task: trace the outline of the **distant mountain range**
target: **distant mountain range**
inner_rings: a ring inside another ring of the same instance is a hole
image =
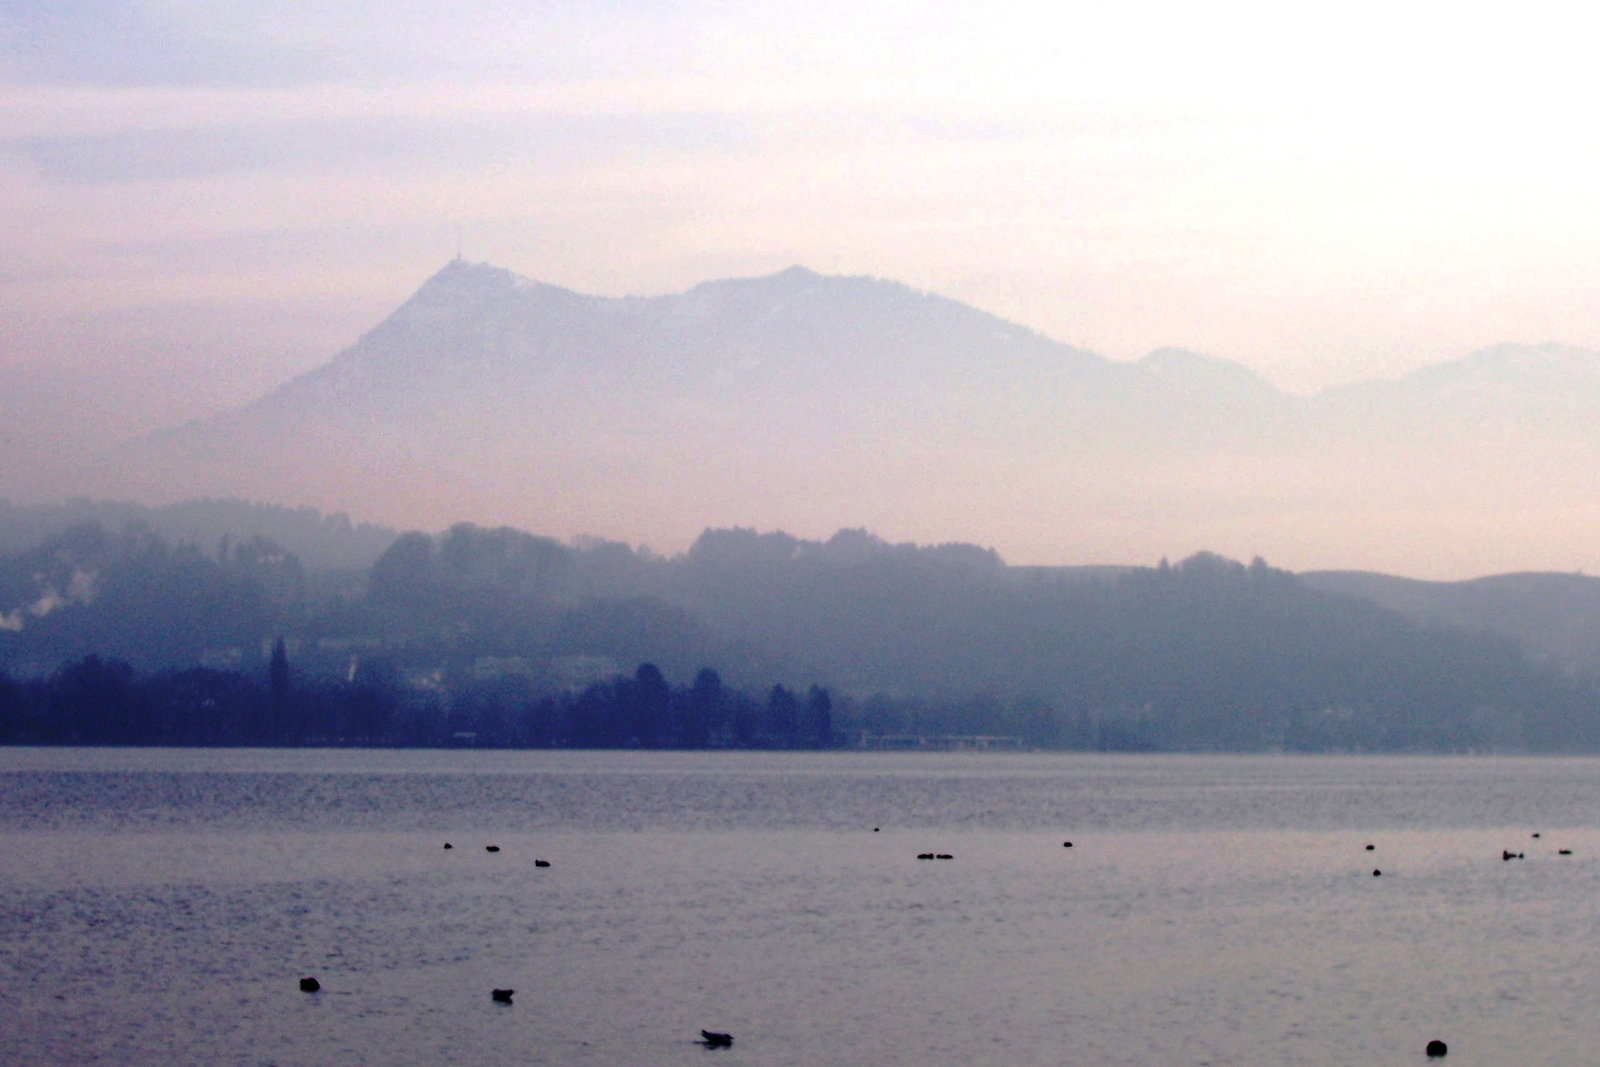
[[[677,551],[708,526],[756,525],[816,533],[863,525],[900,539],[993,543],[1015,562],[1146,562],[1203,548],[1299,568],[1356,566],[1403,573],[1458,576],[1591,560],[1600,541],[1600,510],[1589,475],[1600,455],[1600,354],[1553,345],[1495,347],[1394,380],[1367,382],[1304,397],[1286,394],[1236,362],[1168,348],[1133,363],[1109,361],[954,301],[879,279],[823,276],[796,266],[771,276],[707,282],[681,294],[649,298],[592,297],[459,259],[445,266],[389,317],[335,359],[239,409],[155,435],[106,456],[67,491],[159,502],[220,495],[342,510],[400,527],[439,526],[462,517],[568,535],[636,536]]]

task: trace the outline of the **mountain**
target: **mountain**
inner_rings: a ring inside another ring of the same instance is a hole
[[[709,281],[683,293],[648,298],[590,296],[458,259],[349,349],[247,406],[138,441],[101,457],[69,490],[158,501],[223,496],[342,510],[400,527],[439,526],[462,518],[568,535],[638,536],[677,551],[705,527],[748,525],[817,531],[865,525],[899,538],[993,543],[1018,563],[1129,563],[1206,548],[1306,569],[1355,565],[1399,573],[1482,573],[1535,566],[1566,570],[1594,553],[1600,519],[1584,477],[1600,450],[1600,356],[1578,349],[1500,347],[1393,382],[1365,383],[1309,397],[1288,396],[1235,362],[1170,348],[1133,363],[1110,361],[948,299],[882,279],[824,276],[797,266],[765,277]]]
[[[1600,355],[1588,350],[1553,344],[1535,345],[1498,345],[1445,363],[1429,366],[1395,380],[1362,382],[1325,392],[1315,401],[1321,417],[1348,437],[1452,441],[1469,425],[1476,444],[1484,450],[1516,449],[1531,440],[1544,441],[1566,437],[1593,438],[1600,423]]]
[[[1262,377],[1240,364],[1184,349],[1167,347],[1149,353],[1137,364],[1142,371],[1176,389],[1203,401],[1221,397],[1238,404],[1278,405],[1288,399]]]
[[[685,544],[704,524],[758,517],[810,527],[818,511],[855,521],[901,518],[987,483],[1030,491],[1034,466],[1059,461],[1059,447],[1076,447],[1083,458],[1169,436],[1179,420],[1150,417],[1170,391],[1156,377],[1053,341],[957,302],[868,278],[830,278],[796,267],[768,277],[708,282],[681,294],[655,298],[597,298],[522,279],[506,270],[457,261],[438,273],[390,317],[329,363],[239,410],[155,436],[105,462],[106,491],[129,485],[143,495],[264,497],[408,516],[412,525],[470,515],[555,530],[643,530]]]

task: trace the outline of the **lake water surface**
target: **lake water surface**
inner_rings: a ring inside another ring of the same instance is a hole
[[[1450,1064],[1587,1064],[1600,1046],[1600,761],[1492,758],[1105,756],[993,754],[536,753],[0,749],[0,1063],[61,1064],[729,1064],[1416,1064],[1433,1036],[1450,1042]],[[729,1051],[695,1045],[701,1027],[734,1033]],[[493,1003],[492,988],[515,987],[514,1004]],[[319,977],[321,993],[299,992],[303,975]]]

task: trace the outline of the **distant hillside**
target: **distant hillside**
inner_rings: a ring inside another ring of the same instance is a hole
[[[169,673],[160,690],[230,690],[219,671],[259,693],[261,677],[297,678],[339,705],[404,727],[407,737],[507,736],[507,725],[561,696],[545,735],[582,743],[632,744],[627,726],[589,731],[584,708],[609,706],[626,721],[631,691],[716,690],[719,677],[750,693],[768,692],[769,736],[796,738],[797,693],[810,692],[813,710],[831,706],[845,735],[1003,735],[1036,747],[1256,751],[1590,751],[1600,748],[1597,675],[1550,669],[1501,635],[1419,622],[1369,602],[1327,592],[1258,560],[1247,566],[1205,553],[1159,568],[1009,571],[995,552],[975,546],[891,544],[857,528],[819,542],[742,528],[707,530],[688,553],[670,559],[605,541],[566,544],[512,529],[457,524],[441,535],[402,534],[371,567],[363,587],[315,593],[298,558],[266,539],[220,544],[214,553],[135,528],[76,527],[20,553],[0,557],[0,692],[8,674],[30,681],[27,716],[49,715],[50,691],[114,677],[87,658]],[[695,736],[659,720],[647,736]]]
[[[292,551],[312,570],[365,570],[388,548],[398,533],[378,525],[352,521],[342,512],[324,514],[310,507],[288,507],[233,500],[195,500],[155,507],[126,502],[80,499],[49,505],[17,505],[0,499],[0,555],[20,551],[74,526],[94,523],[113,531],[140,524],[171,542],[192,541],[213,552],[224,539],[239,543],[263,536]]]
[[[1567,670],[1600,674],[1600,578],[1570,574],[1536,573],[1508,574],[1461,582],[1427,582],[1364,572],[1309,572],[1298,577],[1309,586],[1332,593],[1367,600],[1418,621],[1471,631],[1497,633],[1517,642],[1533,654]]]

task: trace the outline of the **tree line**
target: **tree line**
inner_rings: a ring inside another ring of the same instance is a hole
[[[1203,553],[1175,564],[1109,569],[1009,568],[992,552],[969,546],[894,546],[856,529],[819,542],[750,530],[709,531],[683,556],[666,558],[608,541],[560,543],[520,531],[459,524],[442,533],[399,536],[368,570],[334,581],[265,537],[172,543],[146,527],[76,527],[0,561],[0,672],[9,671],[3,741],[153,744],[450,744],[618,747],[817,747],[870,735],[1003,735],[1035,748],[1269,751],[1600,751],[1600,678],[1539,662],[1503,636],[1419,623],[1365,601],[1329,594],[1259,560],[1246,565]]]
[[[716,670],[702,668],[688,685],[672,686],[653,663],[576,691],[543,694],[512,679],[496,679],[471,687],[445,701],[441,694],[416,691],[380,668],[357,671],[351,678],[295,678],[281,640],[274,646],[266,676],[199,667],[142,674],[125,662],[91,654],[40,679],[16,680],[0,672],[0,745],[479,747],[484,748],[721,748],[820,749],[839,745],[829,691],[814,685],[804,695],[774,684],[762,699],[724,685]]]

